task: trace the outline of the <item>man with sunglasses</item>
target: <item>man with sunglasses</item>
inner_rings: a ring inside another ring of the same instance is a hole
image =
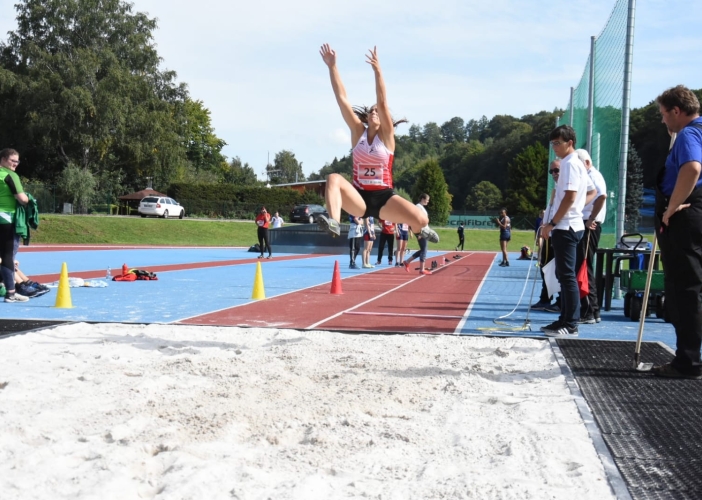
[[[584,149],[577,149],[576,153],[585,166],[588,175],[595,187],[596,193],[592,200],[588,201],[583,210],[583,215],[585,231],[579,246],[577,260],[579,266],[585,259],[587,263],[589,294],[580,300],[581,306],[579,323],[584,324],[593,324],[601,322],[594,271],[594,257],[599,244],[601,232],[601,224],[605,222],[607,190],[606,183],[601,173],[594,167],[589,152]]]
[[[546,240],[551,237],[556,265],[556,273],[561,289],[561,310],[559,319],[541,330],[548,336],[557,337],[578,337],[578,322],[580,315],[580,299],[576,276],[576,265],[577,247],[584,233],[583,212],[588,196],[594,195],[595,188],[587,173],[585,167],[578,157],[575,151],[576,134],[573,128],[567,125],[556,127],[550,134],[549,139],[555,154],[561,159],[559,179],[557,183],[554,203],[555,213],[550,214],[551,219],[542,227],[542,237]]]
[[[678,134],[657,180],[656,211],[655,224],[663,262],[665,289],[665,308],[675,329],[677,342],[675,356],[670,363],[654,367],[652,371],[657,376],[673,378],[702,379],[702,366],[700,353],[702,338],[702,182],[699,175],[702,170],[702,121],[699,100],[691,90],[679,85],[664,92],[656,99],[662,119],[670,134]]]
[[[551,239],[541,239],[539,246],[540,250],[539,258],[542,281],[542,288],[539,301],[530,307],[534,310],[541,310],[554,313],[560,313],[560,297],[558,297],[555,304],[551,304],[552,295],[549,295],[543,271],[543,267],[547,265],[553,258],[553,249]],[[539,235],[543,226],[553,218],[551,216],[555,214],[554,206],[555,194],[555,188],[554,186],[549,199],[549,205],[543,213],[543,218],[537,229]],[[558,182],[560,167],[560,159],[554,159],[549,166],[549,173],[554,181],[554,185]]]
[[[28,202],[28,198],[15,171],[19,163],[19,153],[13,149],[0,150],[0,260],[0,270],[6,290],[4,302],[26,302],[29,298],[15,292],[14,265],[16,250],[19,245],[19,237],[15,232],[14,218],[18,202],[25,206]]]

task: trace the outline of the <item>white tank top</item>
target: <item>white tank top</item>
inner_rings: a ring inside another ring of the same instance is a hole
[[[390,189],[393,187],[392,180],[392,166],[394,157],[393,152],[389,151],[380,138],[377,133],[372,143],[368,145],[367,128],[353,150],[353,184],[357,189],[370,191],[375,190]]]

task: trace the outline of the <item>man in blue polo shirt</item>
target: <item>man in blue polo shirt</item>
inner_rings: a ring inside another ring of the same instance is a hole
[[[656,229],[664,267],[665,285],[665,307],[675,329],[677,340],[676,355],[670,363],[652,368],[655,374],[661,377],[702,379],[702,366],[700,360],[700,350],[702,342],[702,182],[700,175],[702,168],[702,119],[699,114],[700,104],[695,94],[684,86],[679,85],[662,93],[656,100],[664,123],[671,135],[678,134],[658,177],[656,204]]]

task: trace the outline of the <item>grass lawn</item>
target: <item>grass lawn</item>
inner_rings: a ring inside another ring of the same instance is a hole
[[[247,247],[257,242],[256,227],[253,221],[221,221],[190,219],[185,220],[113,216],[50,215],[40,215],[39,230],[32,232],[31,242],[38,243],[71,244],[119,244],[209,246],[242,246]],[[499,230],[471,230],[465,229],[465,250],[476,250],[499,251]],[[458,240],[455,228],[440,228],[436,228],[441,240],[439,244],[430,244],[430,250],[453,250]],[[522,246],[534,247],[534,231],[513,231],[508,250],[517,253]],[[602,235],[601,247],[611,246],[614,242],[614,235]],[[411,241],[410,245],[413,249],[417,245]]]

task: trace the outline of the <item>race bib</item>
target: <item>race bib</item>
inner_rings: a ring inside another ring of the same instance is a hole
[[[384,168],[382,164],[358,164],[358,179],[361,184],[370,185],[382,185],[383,180]]]
[[[263,225],[264,227],[265,221],[263,220],[259,220],[258,219],[257,224],[262,227]]]

